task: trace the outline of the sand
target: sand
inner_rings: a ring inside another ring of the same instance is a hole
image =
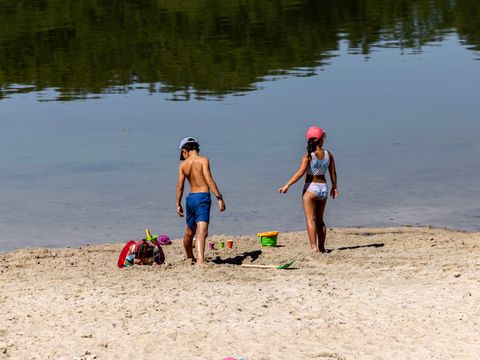
[[[255,236],[230,237],[214,236],[210,240],[234,239],[234,249],[207,250],[207,258],[216,263],[209,269],[198,268],[184,261],[181,242],[164,247],[168,263],[160,266],[139,266],[123,269],[116,268],[117,256],[123,244],[107,244],[68,249],[24,249],[0,255],[0,359],[222,359],[228,356],[247,360],[268,359],[480,359],[480,233],[468,233],[426,228],[397,228],[374,228],[330,229],[327,245],[329,254],[310,254],[305,233],[281,233],[278,248],[261,248]],[[242,268],[239,263],[281,264],[293,258],[298,259],[291,270]]]

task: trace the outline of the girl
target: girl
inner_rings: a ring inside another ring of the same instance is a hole
[[[325,175],[328,169],[332,186],[330,194],[334,200],[338,195],[337,186],[337,179],[334,159],[332,153],[324,149],[323,146],[326,135],[325,131],[321,128],[317,127],[311,127],[306,131],[307,145],[307,152],[302,158],[299,169],[285,185],[279,189],[279,193],[286,193],[290,187],[294,184],[306,173],[305,182],[303,192],[303,205],[305,214],[307,229],[311,250],[315,252],[325,252],[326,225],[323,221],[323,217],[328,195],[328,189]]]

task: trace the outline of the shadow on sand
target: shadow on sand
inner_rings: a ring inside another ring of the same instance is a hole
[[[337,250],[349,250],[361,248],[373,247],[377,248],[385,246],[384,245],[384,243],[372,243],[374,244],[361,245],[349,246],[337,248]]]
[[[222,259],[218,256],[213,260],[212,261],[213,263],[218,264],[226,264],[241,265],[247,258],[251,258],[251,262],[253,262],[258,259],[258,257],[262,254],[262,250],[257,250],[249,252],[244,252],[243,254],[235,256],[230,258]]]

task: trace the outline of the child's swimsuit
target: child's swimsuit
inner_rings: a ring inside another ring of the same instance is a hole
[[[311,159],[307,168],[306,173],[309,175],[325,175],[327,172],[330,162],[329,154],[327,150],[324,150],[324,155],[323,159],[319,160],[316,156],[314,152],[311,153]]]
[[[312,193],[316,196],[317,200],[323,200],[328,198],[328,188],[326,183],[317,183],[311,182],[309,183],[305,183],[304,187],[304,191],[308,191]]]
[[[194,229],[199,221],[203,221],[209,223],[210,212],[211,202],[211,197],[209,192],[199,192],[197,193],[190,193],[186,198],[186,222],[188,227]]]
[[[328,169],[330,162],[328,151],[324,149],[324,155],[323,159],[319,160],[312,151],[311,155],[312,159],[310,161],[306,171],[307,175],[318,176],[325,175]],[[318,200],[323,200],[328,198],[328,188],[326,183],[306,182],[304,186],[304,191],[308,191],[312,193],[316,196]]]

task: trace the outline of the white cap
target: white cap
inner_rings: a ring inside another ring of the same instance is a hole
[[[191,137],[186,137],[181,140],[179,145],[179,149],[182,149],[183,146],[188,143],[198,143],[198,142],[195,138]]]

